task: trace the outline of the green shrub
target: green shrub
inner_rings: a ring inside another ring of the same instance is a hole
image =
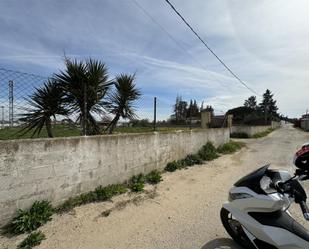
[[[231,133],[230,137],[233,138],[249,138],[249,135],[247,133],[243,133],[242,132],[238,133]]]
[[[104,201],[108,200],[112,197],[126,192],[127,190],[125,186],[121,184],[113,184],[105,187],[100,186],[95,189],[95,191],[91,191],[87,193],[74,197],[70,198],[56,208],[56,212],[61,213],[66,212],[71,210],[75,207],[89,203],[99,201]]]
[[[67,200],[56,208],[56,212],[61,213],[69,211],[73,209],[74,207],[82,205],[93,202],[97,200],[95,192],[92,191],[75,197],[72,197]]]
[[[133,176],[130,180],[129,185],[130,189],[134,192],[139,192],[143,190],[144,189],[145,179],[145,178],[143,174],[138,174],[140,175]]]
[[[17,248],[20,249],[30,249],[36,246],[41,244],[42,243],[40,242],[46,238],[44,234],[40,231],[36,231],[38,232],[34,232],[29,235],[19,244]]]
[[[113,196],[125,193],[127,190],[125,186],[121,184],[114,184],[104,187],[100,186],[95,189],[96,197],[98,201],[103,201],[111,199]]]
[[[44,200],[42,201],[37,201],[33,203],[32,207],[28,210],[18,210],[18,214],[8,225],[4,227],[4,231],[5,233],[16,234],[22,234],[20,233],[30,232],[35,230],[50,220],[54,210],[53,209],[50,203],[50,202]]]
[[[218,147],[217,152],[218,150],[218,153],[224,154],[228,154],[233,153],[245,146],[245,144],[240,142],[231,141],[229,142],[224,144]]]
[[[160,172],[158,170],[154,170],[152,171],[148,174],[146,176],[146,181],[151,184],[156,184],[160,182],[161,180],[162,182],[162,177]]]
[[[219,157],[218,156],[218,155],[215,147],[212,142],[208,142],[199,150],[198,154],[201,159],[207,161],[213,160]]]
[[[183,163],[187,166],[191,166],[199,164],[202,164],[203,162],[203,160],[198,156],[200,155],[193,154],[189,154],[191,155],[187,155],[185,159],[183,159]]]
[[[171,172],[173,172],[177,170],[178,169],[182,168],[183,165],[182,162],[178,161],[174,161],[170,162],[166,165],[165,170]]]

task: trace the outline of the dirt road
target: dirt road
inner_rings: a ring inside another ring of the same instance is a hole
[[[174,249],[217,249],[239,249],[228,237],[221,225],[218,214],[222,204],[226,199],[228,190],[237,179],[260,166],[270,163],[275,167],[285,168],[292,171],[292,164],[293,154],[304,142],[309,141],[309,134],[296,130],[289,126],[285,126],[264,138],[247,140],[247,148],[233,155],[224,156],[212,162],[185,170],[164,174],[164,181],[158,185],[157,189],[150,188],[147,194],[139,195],[126,195],[113,199],[112,203],[91,204],[76,208],[73,212],[60,216],[55,216],[52,221],[41,229],[48,238],[37,248],[42,249],[76,249],[80,248],[99,249]],[[14,248],[22,237],[17,240],[0,239],[4,248]],[[103,217],[102,212],[110,208],[114,209],[108,217]]]

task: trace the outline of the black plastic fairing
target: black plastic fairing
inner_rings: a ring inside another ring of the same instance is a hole
[[[261,179],[265,176],[270,165],[266,165],[249,174],[242,178],[234,184],[234,186],[239,187],[246,187],[258,194],[265,194],[265,192],[261,189],[260,184]]]

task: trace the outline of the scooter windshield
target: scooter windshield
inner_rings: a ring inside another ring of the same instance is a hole
[[[271,165],[266,165],[245,176],[239,180],[234,184],[234,186],[239,187],[246,187],[250,189],[258,194],[264,194],[265,192],[261,189],[260,184],[261,179],[265,176],[267,171],[270,166]]]

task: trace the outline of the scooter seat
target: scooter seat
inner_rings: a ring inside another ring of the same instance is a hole
[[[296,235],[306,241],[309,242],[309,234],[307,230],[295,220],[288,214],[285,212],[279,211],[275,211],[277,212],[267,213],[250,213],[248,214],[260,223],[264,225],[276,227],[284,229]]]

